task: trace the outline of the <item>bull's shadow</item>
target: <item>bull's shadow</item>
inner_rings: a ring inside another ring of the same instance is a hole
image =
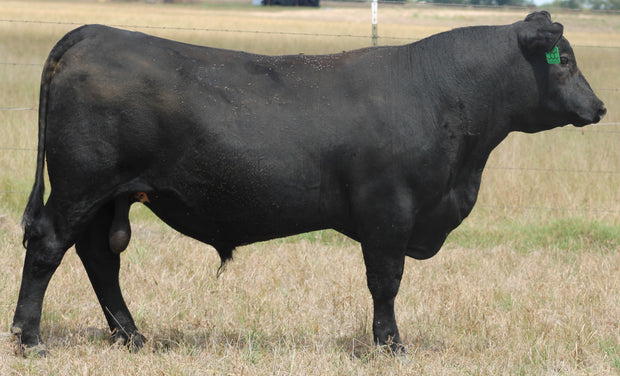
[[[159,354],[181,351],[209,351],[213,349],[236,348],[241,352],[272,353],[279,348],[284,350],[293,348],[310,349],[315,347],[317,341],[313,341],[310,334],[302,334],[294,337],[288,334],[278,333],[262,333],[252,330],[219,330],[214,327],[204,328],[194,329],[163,328],[148,332],[149,339],[138,352],[146,351],[150,353]],[[83,346],[104,347],[102,348],[119,347],[126,351],[122,342],[112,343],[109,329],[100,327],[88,327],[76,329],[69,325],[58,324],[51,327],[42,327],[42,336],[45,340],[46,345],[53,349],[66,348],[75,348]],[[389,351],[384,351],[373,344],[372,334],[365,329],[362,333],[338,337],[331,341],[321,342],[325,346],[333,346],[333,352],[344,353],[353,359],[366,360],[381,354],[389,354]],[[13,339],[6,340],[12,342],[14,353],[20,352],[19,344]],[[26,352],[26,356],[37,356],[36,349]]]
[[[212,327],[192,329],[163,328],[148,332],[149,339],[138,353],[146,351],[153,354],[162,354],[182,351],[183,352],[220,351],[225,348],[233,348],[251,359],[261,354],[269,354],[280,351],[287,351],[295,348],[302,349],[314,349],[319,341],[312,339],[310,334],[301,334],[297,336],[293,336],[279,332],[263,333],[249,329],[245,330],[238,330],[228,329],[222,330]],[[42,327],[42,336],[45,340],[46,345],[53,349],[68,348],[75,348],[85,346],[108,348],[117,347],[125,351],[125,346],[122,342],[112,343],[109,329],[101,327],[87,327],[76,329],[72,326],[59,323],[51,327]],[[372,333],[366,328],[361,328],[355,333],[337,337],[330,341],[320,341],[322,346],[333,347],[328,353],[341,353],[353,360],[365,362],[386,355],[393,355],[388,346],[378,347],[373,343]],[[412,341],[416,350],[441,351],[444,346],[441,342],[433,341],[428,338],[417,337]],[[37,356],[36,347],[23,354],[29,356]],[[18,344],[12,339],[13,351],[17,354],[20,350]]]

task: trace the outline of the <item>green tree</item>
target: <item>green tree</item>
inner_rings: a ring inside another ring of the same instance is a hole
[[[522,6],[530,4],[533,1],[529,0],[428,0],[428,2],[435,3],[447,3],[458,4],[481,5],[495,5],[502,6],[506,5],[515,6]],[[620,0],[616,0],[616,1],[620,1]]]
[[[588,3],[592,9],[599,10],[620,10],[620,0],[589,0]]]
[[[563,8],[576,9],[580,9],[582,8],[584,4],[584,0],[554,0],[552,4],[552,5]]]

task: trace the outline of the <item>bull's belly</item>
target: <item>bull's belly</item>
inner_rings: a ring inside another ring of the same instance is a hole
[[[224,245],[231,247],[288,236],[300,233],[329,228],[329,223],[323,221],[318,211],[292,203],[285,206],[281,204],[265,205],[255,205],[249,208],[241,206],[237,203],[224,200],[213,200],[205,202],[199,199],[190,203],[171,193],[154,192],[150,194],[145,205],[151,209],[159,218],[179,232],[213,246]]]

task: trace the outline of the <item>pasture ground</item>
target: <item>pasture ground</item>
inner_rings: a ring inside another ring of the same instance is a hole
[[[369,6],[325,2],[320,9],[262,8],[236,2],[180,5],[130,3],[1,1],[0,10],[0,266],[0,375],[138,375],[499,375],[620,375],[620,147],[620,63],[620,15],[582,12],[552,13],[573,45],[582,71],[610,110],[602,124],[578,130],[570,127],[533,135],[513,134],[493,152],[484,176],[477,208],[435,257],[426,261],[408,260],[395,310],[408,355],[391,357],[372,346],[372,309],[359,245],[334,232],[325,231],[242,247],[219,279],[215,277],[219,261],[214,249],[172,231],[137,204],[132,210],[133,240],[122,258],[121,282],[128,305],[148,342],[141,352],[132,353],[109,343],[105,321],[77,255],[70,249],[50,284],[44,304],[42,334],[51,352],[50,358],[15,358],[9,333],[24,259],[19,221],[34,174],[37,111],[14,108],[37,108],[41,66],[53,44],[66,32],[84,23],[102,23],[120,26],[191,43],[272,54],[336,52],[370,45]],[[523,19],[529,10],[472,9],[380,5],[379,44],[403,44],[450,28],[480,24],[504,24]]]

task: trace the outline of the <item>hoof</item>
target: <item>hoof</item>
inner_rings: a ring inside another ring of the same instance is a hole
[[[42,343],[35,346],[22,346],[21,348],[20,355],[26,358],[43,358],[47,357],[51,354],[47,349],[46,345]]]
[[[126,333],[113,332],[112,336],[111,341],[114,345],[119,344],[117,345],[122,345],[128,348],[132,352],[137,352],[143,347],[146,342],[146,337],[137,332],[132,335],[129,338]]]
[[[46,357],[50,354],[45,345],[41,342],[34,344],[29,344],[23,343],[22,338],[22,332],[21,328],[15,326],[11,326],[10,332],[13,337],[14,353],[17,356],[28,358],[35,358]]]
[[[394,356],[399,356],[406,355],[407,351],[405,347],[402,343],[389,343],[391,344],[387,344],[383,345],[383,347],[388,354]]]
[[[388,341],[380,342],[377,341],[376,343],[382,351],[383,351],[387,354],[394,356],[406,355],[407,353],[405,346],[398,340],[394,340],[390,337]]]

